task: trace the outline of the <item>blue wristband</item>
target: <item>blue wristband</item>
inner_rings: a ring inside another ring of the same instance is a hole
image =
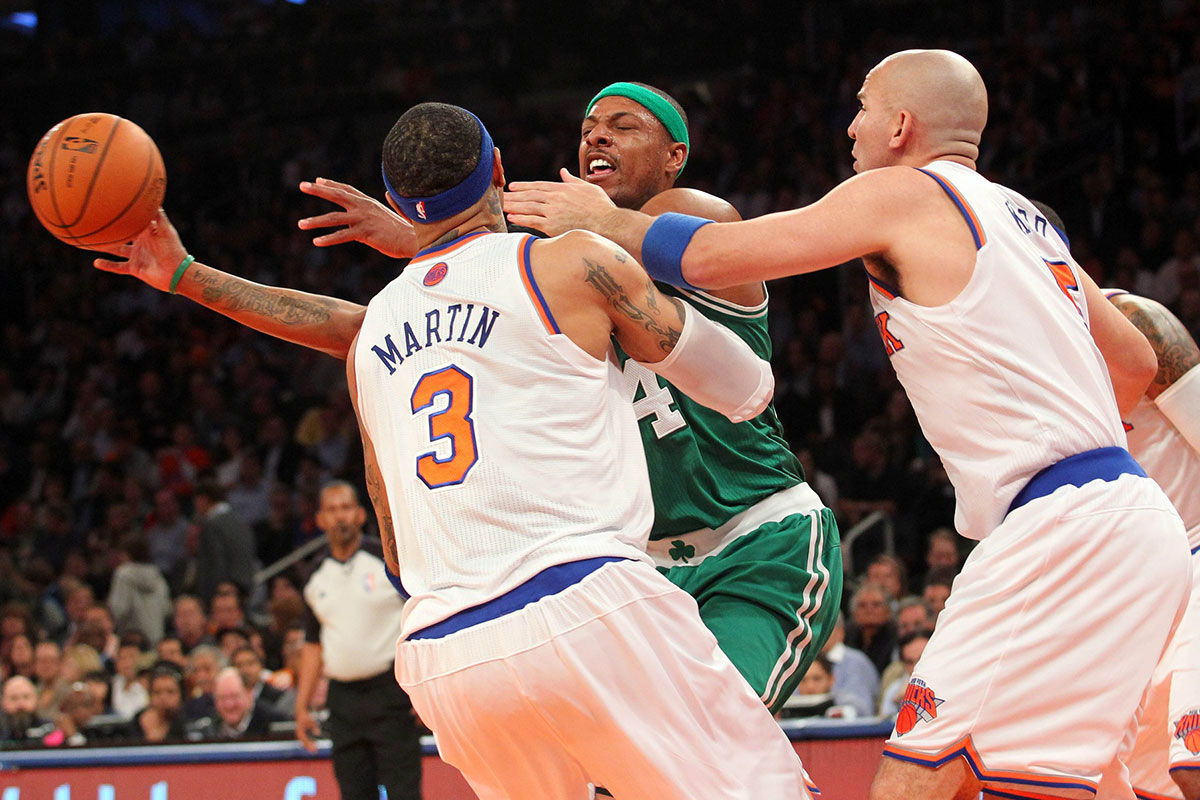
[[[411,596],[405,590],[400,577],[392,573],[385,563],[385,572],[389,581],[400,595],[407,601]]]
[[[645,234],[642,245],[643,266],[653,279],[675,286],[696,290],[700,288],[688,283],[682,275],[682,258],[696,231],[713,220],[675,213],[666,213],[656,218]]]

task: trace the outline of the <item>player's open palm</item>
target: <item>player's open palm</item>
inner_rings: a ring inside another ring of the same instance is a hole
[[[615,207],[603,188],[582,180],[564,169],[559,171],[563,181],[511,182],[503,198],[503,205],[508,221],[517,225],[527,226],[554,236],[576,229],[589,229],[589,222]]]
[[[99,258],[94,260],[94,266],[100,270],[133,276],[162,291],[168,291],[172,277],[187,253],[176,230],[161,207],[155,217],[131,244],[125,244],[105,249],[110,253],[128,260],[122,261]]]
[[[342,206],[343,210],[298,220],[298,227],[303,230],[344,226],[337,230],[314,237],[313,244],[321,248],[357,240],[392,258],[408,258],[416,254],[415,233],[410,223],[383,204],[350,185],[322,178],[299,183],[302,192]]]

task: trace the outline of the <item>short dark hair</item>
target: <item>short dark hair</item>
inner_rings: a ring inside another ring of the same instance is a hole
[[[467,178],[478,164],[481,152],[482,134],[479,124],[469,112],[457,106],[432,102],[416,105],[403,114],[388,133],[383,144],[383,166],[388,182],[402,197],[428,197],[449,190]]]
[[[1048,220],[1051,225],[1060,231],[1065,232],[1066,228],[1061,216],[1049,205],[1039,201],[1030,199],[1032,203],[1044,217]]]
[[[194,497],[203,497],[214,503],[218,503],[224,501],[225,497],[225,491],[215,479],[211,478],[203,478],[197,482],[194,491]]]

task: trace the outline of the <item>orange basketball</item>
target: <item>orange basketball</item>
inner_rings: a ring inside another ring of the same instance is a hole
[[[1189,751],[1195,754],[1200,753],[1200,730],[1193,730],[1187,734],[1184,741],[1185,745]]]
[[[162,158],[154,142],[142,128],[130,121],[114,115],[100,112],[74,116],[54,126],[40,140],[31,159],[27,173],[27,192],[36,215],[46,229],[63,242],[83,248],[96,248],[123,243],[133,239],[153,218],[163,199],[166,181]]]
[[[912,730],[917,721],[917,716],[915,708],[911,704],[905,703],[899,710],[895,727],[897,734],[902,735]]]

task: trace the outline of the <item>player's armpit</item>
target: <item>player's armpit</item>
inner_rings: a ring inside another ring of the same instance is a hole
[[[1184,325],[1163,305],[1153,300],[1135,295],[1121,293],[1110,298],[1112,302],[1146,338],[1154,349],[1158,364],[1156,376],[1146,390],[1146,394],[1153,400],[1190,370],[1200,364],[1200,349]]]

